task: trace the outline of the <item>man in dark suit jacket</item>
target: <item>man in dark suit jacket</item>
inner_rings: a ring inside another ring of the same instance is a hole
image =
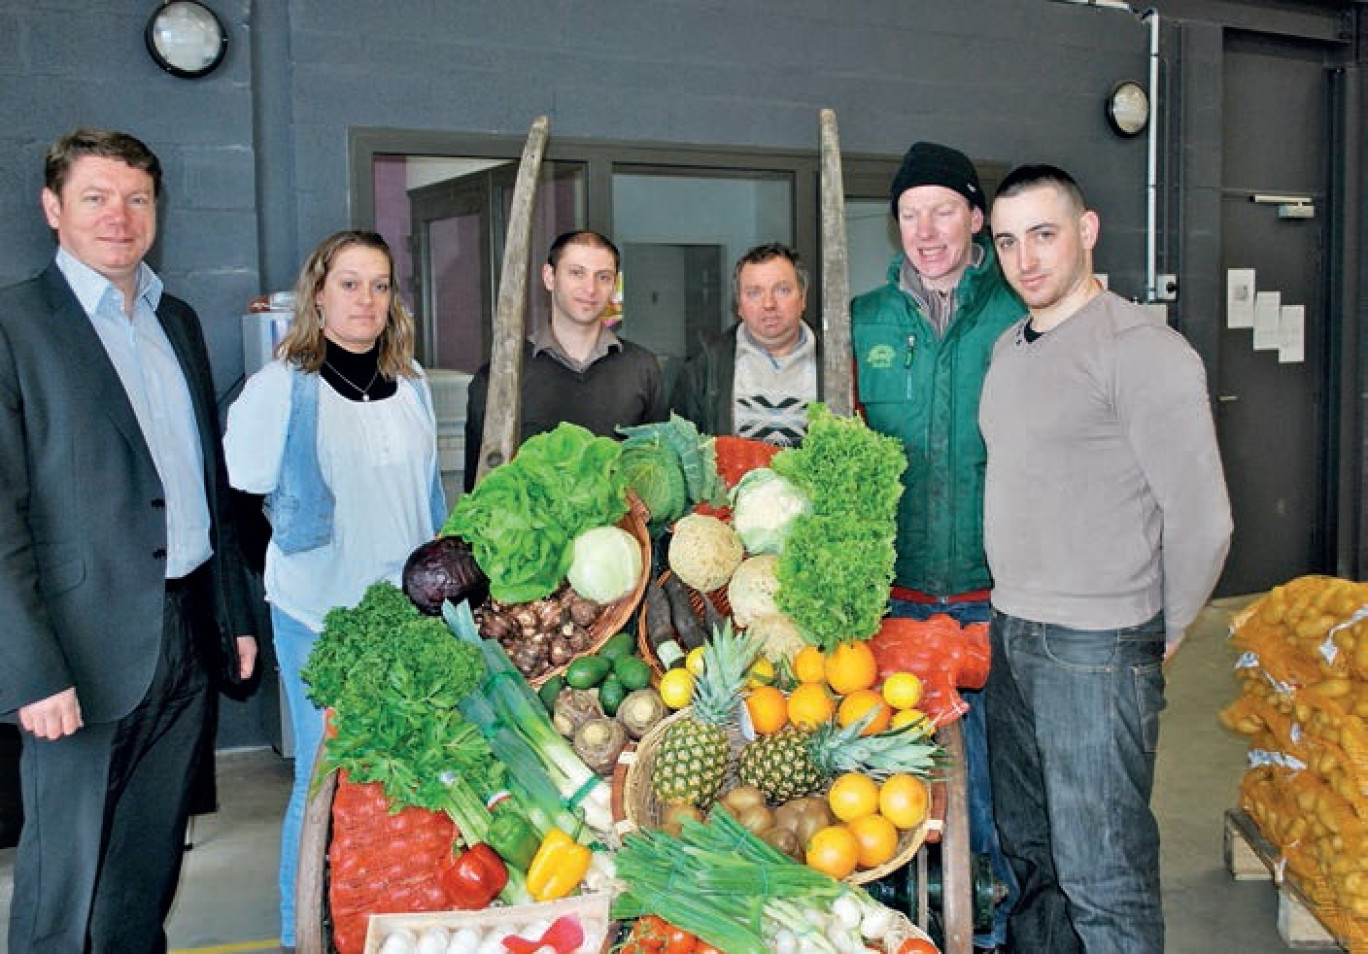
[[[155,238],[161,164],[145,145],[127,134],[83,129],[60,138],[48,151],[42,207],[60,245],[54,263],[36,278],[0,291],[0,718],[18,722],[24,739],[21,769],[25,820],[16,861],[8,950],[17,952],[158,952],[167,949],[163,924],[175,893],[188,811],[189,785],[201,749],[214,679],[246,680],[257,659],[245,578],[232,525],[208,357],[197,317],[188,305],[168,295],[143,259]]]

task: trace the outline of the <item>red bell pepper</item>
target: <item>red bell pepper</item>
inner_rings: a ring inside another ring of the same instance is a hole
[[[478,910],[488,907],[504,888],[508,880],[508,872],[504,862],[488,844],[477,843],[444,864],[439,873],[439,882],[447,901],[453,908],[463,910]]]
[[[572,914],[558,917],[539,939],[534,941],[518,936],[505,937],[502,942],[505,948],[512,954],[531,954],[549,948],[559,954],[572,954],[583,944],[585,936],[582,925],[578,917]]]

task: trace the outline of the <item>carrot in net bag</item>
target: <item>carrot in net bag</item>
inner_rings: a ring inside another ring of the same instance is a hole
[[[968,708],[957,688],[981,689],[986,682],[990,659],[987,623],[979,623],[963,627],[948,615],[938,614],[925,621],[890,617],[883,619],[878,630],[869,640],[882,678],[899,671],[912,672],[921,679],[925,691],[919,707],[938,725],[948,724],[963,715]]]
[[[330,874],[329,902],[333,921],[334,943],[339,954],[360,954],[364,948],[368,916],[373,913],[434,911],[449,908],[436,874],[441,863],[450,856],[456,829],[447,814],[409,807],[393,813],[379,783],[351,783],[343,773],[339,779],[332,807],[333,825],[329,854]]]

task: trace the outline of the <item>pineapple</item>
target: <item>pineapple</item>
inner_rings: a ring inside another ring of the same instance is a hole
[[[735,722],[750,667],[758,652],[758,641],[742,633],[733,632],[729,621],[705,644],[703,673],[698,677],[690,710],[664,729],[656,755],[651,779],[654,794],[665,804],[685,804],[706,810],[715,800],[730,765],[732,752],[726,729]]]
[[[758,737],[744,748],[739,756],[738,774],[742,782],[760,788],[771,803],[780,803],[821,790],[837,774],[854,771],[881,780],[896,772],[904,772],[922,777],[931,774],[941,756],[941,749],[928,738],[930,728],[911,726],[866,737],[859,736],[872,714],[843,728],[829,722],[810,732],[790,726],[772,735]]]
[[[738,775],[743,784],[753,785],[763,791],[769,803],[778,804],[817,791],[826,778],[814,763],[809,751],[810,740],[814,733],[789,724],[776,733],[760,736],[745,746],[739,756]]]

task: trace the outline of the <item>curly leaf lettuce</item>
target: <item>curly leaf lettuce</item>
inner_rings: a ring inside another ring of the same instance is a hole
[[[872,637],[885,613],[894,572],[897,505],[902,492],[901,476],[908,463],[899,440],[870,430],[861,419],[835,417],[823,403],[809,405],[809,428],[801,446],[780,451],[770,464],[773,470],[797,484],[812,500],[812,512],[797,518],[779,556],[777,603],[810,641],[829,650],[842,641]]]

